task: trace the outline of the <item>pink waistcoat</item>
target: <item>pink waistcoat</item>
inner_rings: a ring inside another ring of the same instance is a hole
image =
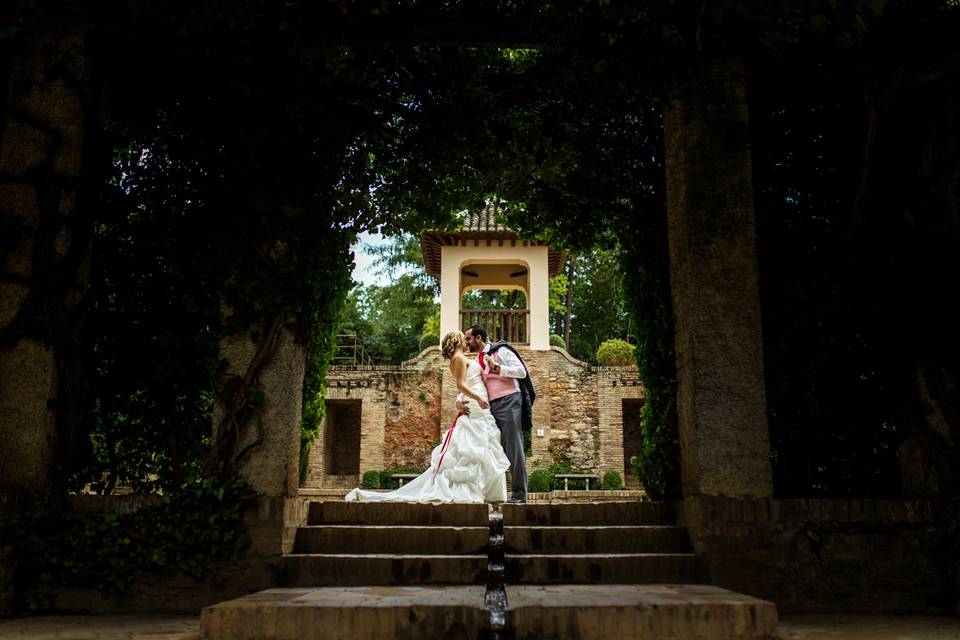
[[[489,402],[518,392],[515,384],[514,379],[502,376],[498,374],[490,373],[489,369],[484,365],[483,354],[481,354],[480,359],[482,370],[482,376],[486,386]]]

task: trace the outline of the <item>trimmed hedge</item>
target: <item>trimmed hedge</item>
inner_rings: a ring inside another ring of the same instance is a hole
[[[553,476],[547,470],[541,469],[536,469],[528,477],[528,492],[547,492],[551,490],[551,486],[553,482]]]
[[[567,347],[565,342],[562,336],[555,334],[550,334],[549,339],[549,345],[554,346],[560,347],[566,349]]]
[[[636,347],[621,339],[611,339],[603,342],[598,349],[596,356],[598,362],[603,366],[624,366],[631,365],[636,363]]]
[[[610,470],[605,473],[602,479],[602,489],[607,490],[623,490],[623,483],[621,475],[616,470]]]
[[[380,472],[375,470],[369,470],[363,474],[361,486],[365,489],[380,489]]]

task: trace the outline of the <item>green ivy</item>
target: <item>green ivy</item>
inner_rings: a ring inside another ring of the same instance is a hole
[[[318,257],[322,264],[316,265],[314,273],[325,273],[323,283],[318,282],[313,304],[301,320],[301,329],[307,349],[307,358],[303,389],[303,407],[300,444],[300,473],[301,483],[305,480],[310,446],[318,435],[325,412],[326,374],[337,349],[336,334],[351,285],[350,268],[351,262],[345,255],[349,238],[329,234],[325,237],[330,252]]]
[[[52,587],[84,587],[119,592],[127,590],[138,572],[165,573],[181,570],[199,580],[216,578],[215,561],[229,558],[249,545],[250,538],[242,519],[240,503],[254,493],[241,480],[205,479],[188,484],[182,491],[162,497],[160,503],[128,514],[106,513],[59,513],[37,516],[21,516],[0,521],[0,543],[15,546],[15,580],[21,594]]]
[[[655,499],[674,498],[681,496],[679,440],[676,411],[676,369],[673,344],[673,316],[670,292],[666,240],[665,216],[647,216],[645,228],[623,240],[621,258],[624,294],[636,328],[636,360],[646,396],[640,415],[643,449],[641,453],[630,460],[634,471],[648,495]]]

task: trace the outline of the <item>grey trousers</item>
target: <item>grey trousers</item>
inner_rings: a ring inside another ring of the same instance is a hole
[[[491,401],[490,410],[501,433],[501,441],[506,455],[509,461],[512,478],[512,498],[525,500],[527,495],[527,475],[525,466],[524,447],[522,427],[522,401],[520,391],[516,393]]]

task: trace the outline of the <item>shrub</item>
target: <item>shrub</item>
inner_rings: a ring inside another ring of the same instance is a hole
[[[616,470],[610,470],[605,473],[602,479],[602,488],[605,490],[619,490],[623,489],[623,483],[621,475]]]
[[[553,481],[553,477],[547,470],[541,469],[536,469],[528,476],[528,492],[546,492],[550,491]]]
[[[549,337],[549,345],[554,346],[560,347],[566,349],[566,344],[562,336],[555,334],[551,334]]]
[[[363,474],[361,486],[365,489],[380,489],[380,472],[375,470],[369,470]]]
[[[621,339],[611,339],[603,342],[598,349],[596,356],[598,362],[603,366],[626,366],[636,364],[635,353],[636,347]]]
[[[400,479],[389,477],[394,474],[407,473],[411,473],[420,474],[425,470],[421,469],[399,467],[395,467],[390,469],[381,471],[380,476],[381,488],[393,490],[399,488],[400,484]]]
[[[433,346],[438,346],[440,341],[439,336],[432,334],[427,333],[421,336],[419,342],[419,351],[422,351],[427,348]]]

